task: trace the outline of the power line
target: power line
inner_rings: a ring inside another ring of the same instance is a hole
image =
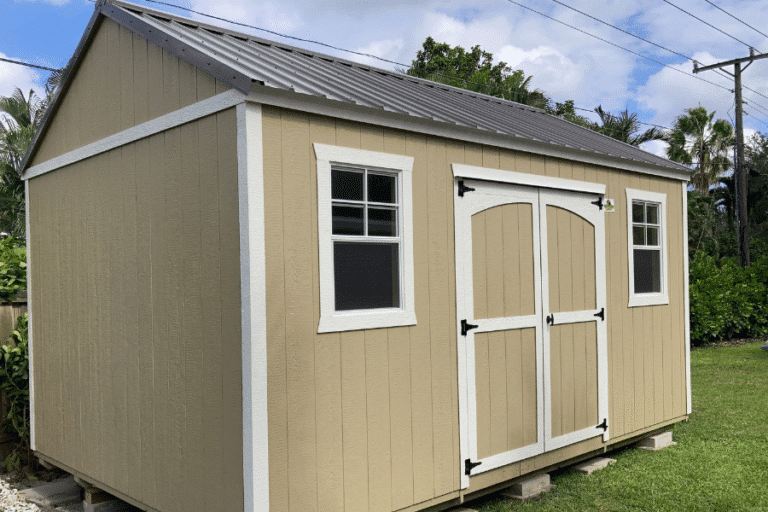
[[[693,58],[661,45],[614,25],[568,5],[558,0],[552,0],[552,1],[598,22],[622,32],[643,41],[676,55],[684,58],[692,62],[695,62]],[[768,96],[764,95],[757,91],[746,86],[742,87],[753,92],[768,100]],[[721,77],[728,78],[721,70],[713,70]]]
[[[10,63],[29,67],[48,71],[55,72],[61,71],[60,69],[56,69],[38,65],[25,62],[21,61],[18,61],[0,57],[0,61],[2,61]]]
[[[618,48],[633,54],[667,68],[710,84],[730,92],[730,89],[721,85],[702,78],[670,66],[659,61],[634,51],[626,48],[581,29],[552,17],[520,3],[514,0],[506,0],[509,2],[547,18],[568,27]]]
[[[768,35],[762,32],[750,25],[740,19],[727,11],[718,6],[709,0],[704,0],[708,3],[721,11],[731,17],[735,19],[746,26],[757,32],[765,37],[768,37]]]
[[[666,3],[685,13],[703,23],[723,34],[743,44],[749,48],[752,48],[752,46],[729,34],[709,23],[689,12],[674,4],[667,0],[662,0]]]
[[[371,58],[384,62],[401,66],[408,68],[410,66],[399,62],[390,60],[366,53],[346,49],[318,41],[291,36],[267,29],[227,19],[170,3],[159,0],[145,0],[145,1],[185,10],[189,12],[228,23],[269,33],[281,37],[293,40],[319,45],[339,51],[346,52],[360,56]]]

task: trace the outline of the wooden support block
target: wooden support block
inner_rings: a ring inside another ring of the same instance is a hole
[[[550,474],[541,474],[532,476],[517,482],[507,489],[501,492],[502,496],[520,501],[535,497],[556,487],[550,483]]]
[[[597,457],[580,463],[574,466],[571,470],[589,475],[598,470],[606,467],[611,464],[617,461],[614,459],[603,457]]]
[[[97,504],[116,500],[117,498],[110,494],[102,490],[98,489],[91,490],[86,490],[84,493],[84,502],[88,504],[95,505]]]
[[[668,431],[663,433],[648,437],[637,443],[636,447],[646,450],[655,451],[678,444],[672,440],[672,431]]]

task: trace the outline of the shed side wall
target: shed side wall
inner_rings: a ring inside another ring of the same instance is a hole
[[[29,180],[32,242],[36,249],[32,298],[34,308],[36,449],[44,455],[159,511],[243,511],[240,297],[236,122],[233,108]]]
[[[42,143],[30,165],[36,165],[108,136],[192,104],[229,89],[229,86],[198,69],[107,18],[103,18],[80,65],[53,118]],[[104,108],[94,108],[97,104]]]
[[[682,207],[679,182],[553,159],[264,106],[264,148],[268,358],[270,503],[273,511],[358,510],[397,510],[447,495],[460,488],[460,469],[457,366],[452,162],[606,184],[608,197],[616,201],[616,211],[606,215],[607,303],[611,437],[616,438],[685,415],[685,388]],[[413,211],[416,326],[318,335],[319,301],[316,162],[312,146],[314,142],[413,156]],[[670,305],[628,309],[627,217],[625,187],[667,193]],[[604,446],[601,437],[544,455],[470,479],[470,492]]]

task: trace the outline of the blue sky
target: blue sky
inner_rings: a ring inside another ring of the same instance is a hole
[[[335,0],[331,2],[308,2],[304,0],[169,0],[185,7],[298,37],[311,39],[409,64],[426,36],[467,47],[477,44],[533,78],[532,84],[559,101],[573,99],[578,107],[592,109],[598,105],[615,112],[624,108],[639,112],[644,122],[670,126],[683,109],[702,105],[726,119],[733,116],[733,93],[677,72],[693,70],[690,61],[603,25],[551,0],[519,0],[515,1],[621,46],[672,66],[665,68],[536,14],[506,0]],[[709,27],[660,0],[560,0],[565,4],[706,64],[748,55],[747,46]],[[95,6],[89,0],[0,0],[0,56],[58,68],[64,66],[74,51]],[[757,130],[768,132],[768,59],[756,62],[744,74],[744,84],[758,92],[745,91],[747,134]],[[704,0],[670,0],[676,4],[762,52],[768,52],[768,38],[737,21]],[[768,11],[763,0],[710,0],[717,5],[761,31],[768,33]],[[0,95],[10,94],[14,87],[42,89],[47,73],[0,62]],[[393,65],[291,40],[295,45],[391,69]],[[733,82],[710,71],[697,75],[730,89]],[[236,29],[280,41],[276,36],[240,27]],[[136,2],[165,11],[170,8],[140,0]],[[657,153],[664,150],[659,142],[646,148]]]

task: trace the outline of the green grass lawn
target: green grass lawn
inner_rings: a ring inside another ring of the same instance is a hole
[[[768,353],[759,348],[760,342],[734,347],[707,348],[691,351],[693,413],[688,422],[675,425],[672,436],[678,445],[654,452],[628,447],[608,454],[616,463],[589,476],[562,470],[552,473],[552,482],[557,488],[538,499],[520,504],[500,499],[498,495],[466,505],[482,512],[533,511],[544,510],[669,511],[703,510],[707,511],[768,510]]]

